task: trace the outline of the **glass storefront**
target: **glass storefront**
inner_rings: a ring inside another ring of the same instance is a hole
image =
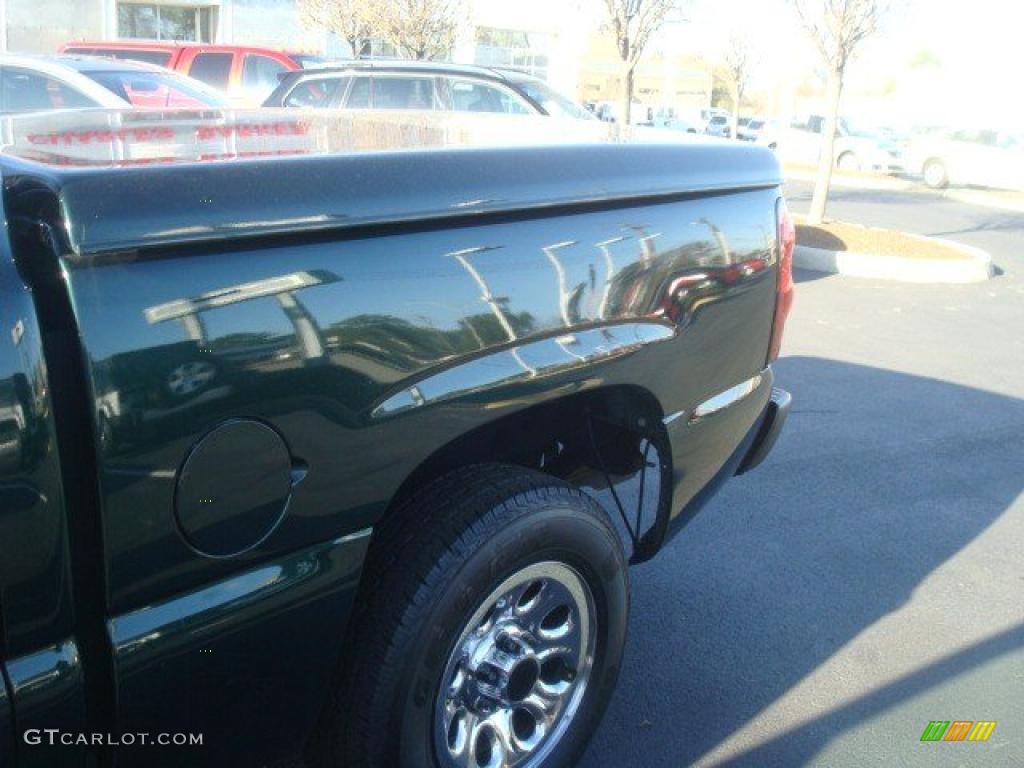
[[[213,15],[216,9],[209,7],[183,6],[121,2],[117,6],[118,28],[118,36],[122,38],[130,38],[178,41],[213,42]]]
[[[548,35],[538,33],[489,27],[478,27],[476,31],[476,40],[475,63],[483,66],[513,68],[547,80],[549,59],[547,53],[550,43]]]

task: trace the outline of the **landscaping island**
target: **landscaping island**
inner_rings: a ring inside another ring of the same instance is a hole
[[[922,283],[955,283],[976,282],[990,278],[993,272],[991,257],[984,251],[947,240],[925,237],[897,231],[843,222],[827,221],[819,225],[808,225],[803,216],[795,216],[797,243],[794,259],[795,266],[812,270],[862,277]]]

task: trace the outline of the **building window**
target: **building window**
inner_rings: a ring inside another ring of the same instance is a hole
[[[372,37],[362,41],[359,49],[356,53],[355,58],[365,59],[384,58],[400,58],[398,50],[395,45],[381,37]]]
[[[118,19],[118,36],[122,38],[133,38],[178,41],[213,42],[213,26],[215,9],[211,7],[182,6],[130,3],[121,2],[117,5]]]
[[[476,42],[475,63],[484,66],[513,68],[547,80],[548,70],[548,51],[550,43],[547,35],[523,31],[485,27],[479,27],[476,31]]]

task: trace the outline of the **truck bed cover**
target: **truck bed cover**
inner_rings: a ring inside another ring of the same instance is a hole
[[[570,206],[594,206],[772,186],[781,183],[780,167],[770,149],[652,129],[621,129],[606,123],[542,118],[396,112],[332,113],[291,110],[174,112],[88,110],[4,119],[1,167],[8,195],[25,186],[50,188],[59,200],[71,262],[108,252],[264,235],[290,234],[467,217],[506,215]]]

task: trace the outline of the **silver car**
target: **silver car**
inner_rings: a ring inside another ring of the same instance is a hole
[[[911,143],[907,156],[907,169],[921,175],[927,185],[933,188],[943,188],[949,185],[973,185],[1024,191],[1024,136],[989,130],[961,130],[944,135],[920,138]]]
[[[158,66],[138,62],[72,55],[38,56],[0,55],[0,114],[98,108],[126,109],[133,108],[201,108],[226,106],[225,99],[202,83]]]

